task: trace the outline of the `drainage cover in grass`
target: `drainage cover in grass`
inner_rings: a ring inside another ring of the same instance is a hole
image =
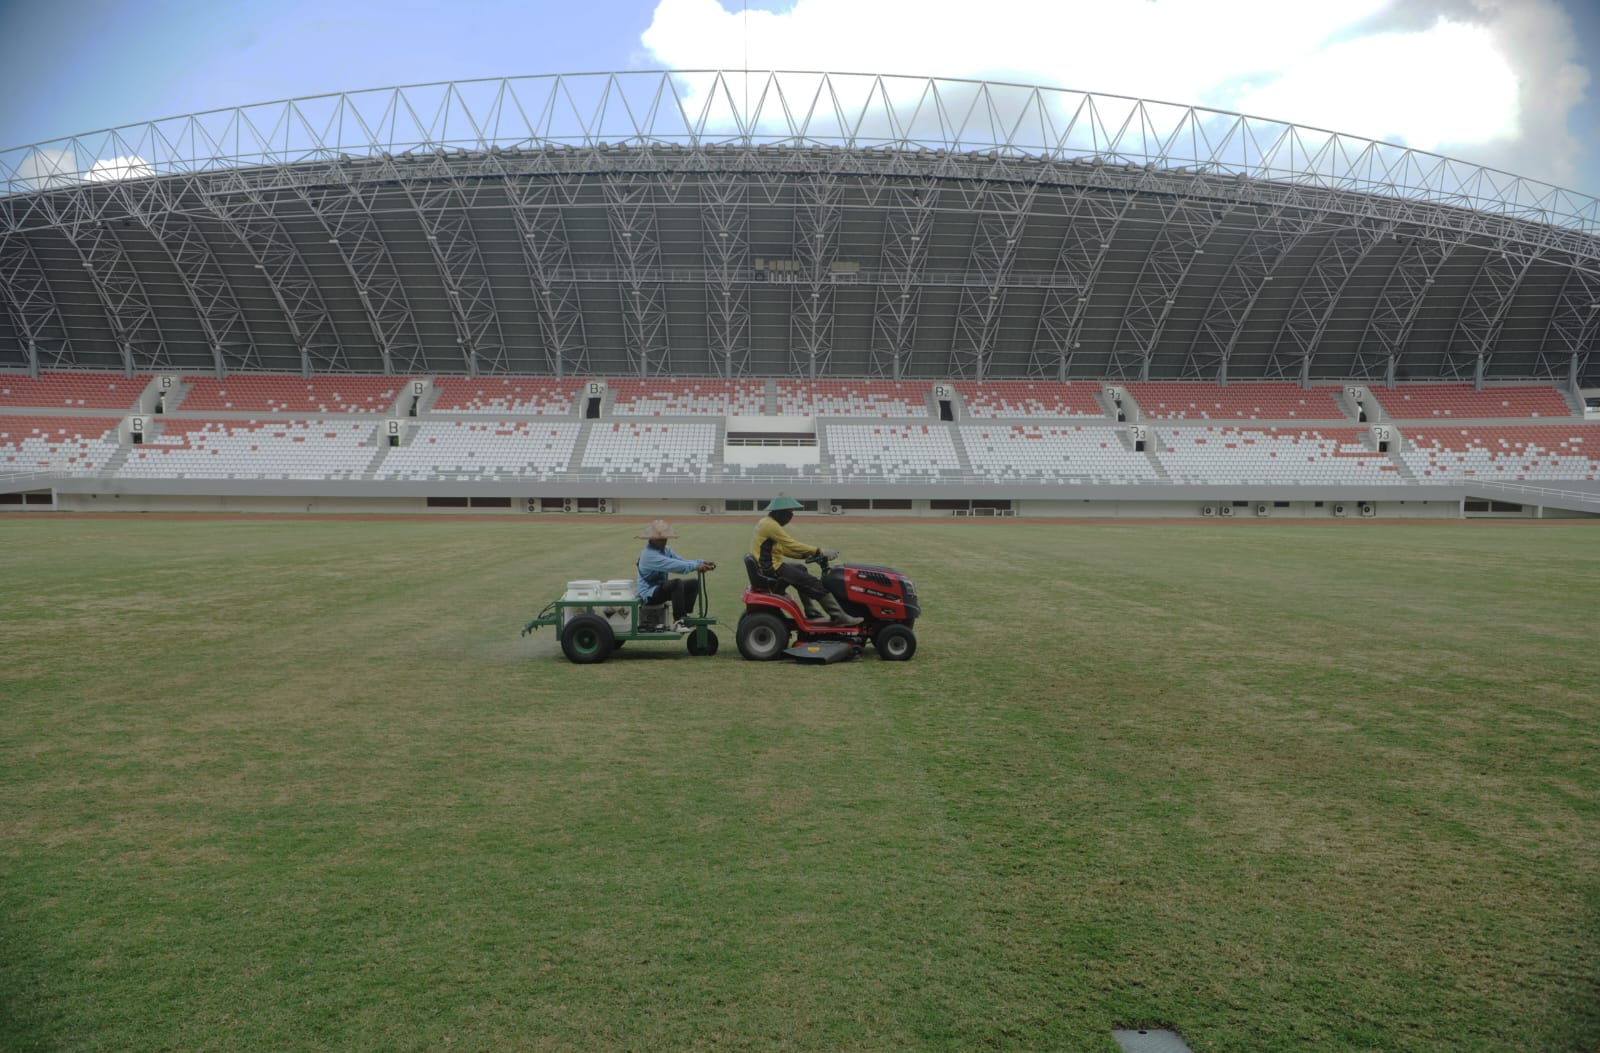
[[[1125,1053],[1191,1053],[1190,1049],[1179,1035],[1172,1031],[1147,1029],[1113,1030],[1113,1038]]]

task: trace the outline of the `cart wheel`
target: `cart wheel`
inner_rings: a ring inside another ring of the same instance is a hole
[[[603,662],[610,656],[615,646],[615,637],[609,622],[597,615],[585,614],[573,618],[563,629],[561,637],[562,649],[568,659],[575,664],[591,664]]]
[[[888,661],[906,661],[912,658],[916,650],[917,643],[916,638],[911,629],[904,625],[895,622],[882,627],[874,637],[873,642],[881,659]]]
[[[784,620],[770,613],[759,612],[746,615],[740,619],[736,633],[736,643],[741,654],[745,659],[753,661],[769,661],[779,658],[789,644],[789,629]]]
[[[719,642],[717,635],[708,628],[704,630],[705,644],[700,644],[700,631],[691,632],[687,637],[687,647],[690,654],[697,657],[708,657],[713,656],[718,652]]]

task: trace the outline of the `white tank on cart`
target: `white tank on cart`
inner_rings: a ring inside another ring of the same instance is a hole
[[[592,612],[592,602],[600,599],[601,581],[592,579],[569,580],[567,590],[563,597],[564,602],[570,604],[585,603],[585,606],[568,606],[562,608],[563,615],[562,620],[563,625],[578,615]]]
[[[603,582],[599,589],[599,604],[601,611],[615,630],[624,631],[632,628],[632,608],[626,606],[618,607],[608,606],[606,601],[633,601],[636,597],[636,582],[631,579],[614,579]]]

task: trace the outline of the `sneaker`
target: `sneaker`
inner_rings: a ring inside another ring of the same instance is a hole
[[[690,633],[694,631],[692,627],[680,620],[674,623],[671,627],[670,631],[677,633],[681,635]]]

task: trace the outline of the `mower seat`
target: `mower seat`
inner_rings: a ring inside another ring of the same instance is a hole
[[[771,593],[780,595],[785,593],[788,587],[788,583],[777,577],[764,574],[761,570],[759,563],[753,555],[747,553],[744,557],[744,562],[750,587],[754,591]]]

